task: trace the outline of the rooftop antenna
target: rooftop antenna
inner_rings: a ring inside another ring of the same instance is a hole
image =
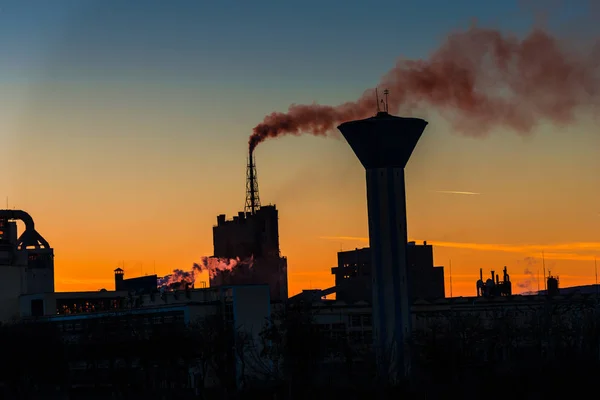
[[[388,100],[389,90],[387,89],[385,89],[384,92],[385,97],[384,110],[387,114],[389,111],[389,105]]]
[[[380,111],[380,106],[378,94],[378,90],[377,88],[375,89],[376,101],[377,113],[381,112]]]
[[[258,188],[258,184],[256,175],[256,168],[254,160],[252,149],[249,153],[247,168],[246,178],[246,195],[245,212],[254,215],[256,210],[260,208],[260,202]]]
[[[595,256],[594,258],[595,276],[595,280],[596,292],[597,298],[599,293],[598,282],[598,277],[597,260]]]
[[[545,265],[545,260],[544,251],[542,251],[542,261],[543,263],[544,285],[545,290],[547,291],[547,281]]]
[[[538,266],[537,275],[537,291],[539,295],[540,287],[540,283],[539,268]]]
[[[449,265],[450,283],[450,296],[452,299],[453,295],[453,291],[452,276],[452,263],[450,259],[449,261]]]

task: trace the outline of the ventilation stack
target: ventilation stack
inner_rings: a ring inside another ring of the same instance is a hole
[[[410,350],[407,345],[411,330],[411,315],[407,277],[407,226],[404,169],[416,145],[428,123],[422,119],[397,117],[384,112],[378,112],[375,117],[343,123],[338,128],[366,170],[367,198],[370,243],[373,271],[373,298],[372,303],[374,335],[374,349],[377,356],[380,377],[385,381],[396,383],[410,372]]]

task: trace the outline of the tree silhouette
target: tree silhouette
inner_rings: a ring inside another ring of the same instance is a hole
[[[276,314],[261,333],[264,351],[261,355],[276,365],[273,372],[281,370],[281,376],[286,382],[288,386],[288,398],[304,398],[308,396],[315,382],[314,381],[327,350],[327,342],[311,314],[309,306],[303,304],[289,305],[283,310]]]

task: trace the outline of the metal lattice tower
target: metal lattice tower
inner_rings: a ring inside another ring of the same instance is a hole
[[[256,169],[252,152],[250,151],[248,159],[246,177],[246,193],[245,212],[253,214],[261,207],[260,202]]]

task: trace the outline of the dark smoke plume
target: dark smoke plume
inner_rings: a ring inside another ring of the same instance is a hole
[[[390,89],[389,113],[408,112],[421,104],[432,107],[448,118],[457,131],[469,136],[485,136],[495,127],[506,127],[520,134],[528,134],[542,118],[560,124],[572,122],[577,107],[584,105],[596,105],[600,86],[598,74],[600,61],[600,48],[597,41],[588,51],[578,50],[541,29],[533,30],[524,40],[490,29],[472,27],[467,30],[450,34],[442,45],[426,60],[400,60],[395,67],[382,78],[380,87]],[[343,121],[372,117],[376,110],[375,90],[368,90],[356,101],[335,106],[319,105],[291,105],[286,113],[273,112],[255,127],[249,141],[250,151],[266,139],[288,134],[298,135],[302,134],[325,135]]]

